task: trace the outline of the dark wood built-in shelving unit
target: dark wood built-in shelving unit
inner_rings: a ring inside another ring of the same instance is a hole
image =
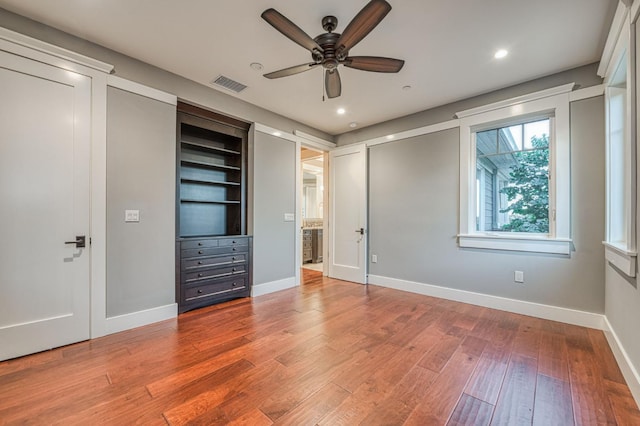
[[[247,145],[249,124],[204,109],[178,102],[177,149],[177,236],[177,285],[176,295],[180,312],[234,298],[249,296],[251,288],[251,237],[246,235],[246,213]]]

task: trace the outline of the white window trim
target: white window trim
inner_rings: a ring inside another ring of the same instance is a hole
[[[606,119],[606,231],[604,244],[605,248],[605,259],[629,277],[636,277],[637,246],[636,237],[636,204],[637,200],[635,174],[636,176],[636,152],[635,147],[637,134],[636,121],[636,68],[634,64],[636,60],[636,38],[637,12],[629,14],[629,9],[620,4],[616,13],[616,18],[607,42],[609,49],[603,55],[600,71],[604,71]],[[626,57],[627,67],[626,71],[627,79],[626,86],[627,98],[626,103],[625,150],[631,155],[626,155],[625,174],[626,191],[624,195],[626,202],[625,220],[626,234],[626,240],[623,244],[609,240],[612,216],[610,203],[611,193],[611,174],[610,154],[611,144],[609,127],[610,123],[609,101],[611,93],[610,87],[613,83],[619,64]],[[632,25],[632,15],[634,20]]]
[[[572,247],[570,220],[570,93],[575,83],[571,83],[566,85],[538,92],[478,108],[457,113],[460,118],[460,231],[458,237],[460,247],[501,250],[533,252],[570,255]],[[472,139],[474,132],[507,123],[511,120],[525,119],[539,116],[549,114],[554,117],[551,121],[550,160],[549,169],[550,173],[549,198],[550,202],[549,235],[519,233],[481,232],[475,231],[475,151]]]

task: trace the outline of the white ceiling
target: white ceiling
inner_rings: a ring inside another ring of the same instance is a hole
[[[393,8],[381,24],[349,52],[355,56],[385,56],[406,60],[405,67],[397,74],[372,73],[340,67],[343,88],[341,98],[322,100],[323,71],[318,69],[276,80],[267,80],[260,74],[312,61],[309,52],[283,36],[259,17],[265,9],[273,7],[295,23],[312,37],[324,32],[320,23],[323,16],[334,15],[339,21],[336,32],[341,32],[368,0],[179,0],[0,0],[1,7],[123,53],[211,87],[210,81],[221,74],[249,86],[246,90],[234,96],[331,134],[350,131],[349,122],[356,122],[362,127],[501,88],[599,60],[617,0],[388,0]],[[493,59],[493,53],[500,48],[508,49],[510,53],[504,60]],[[264,64],[264,70],[258,73],[248,65],[253,62]],[[338,107],[346,108],[346,114],[339,116],[335,112]],[[401,90],[407,84],[412,90]]]

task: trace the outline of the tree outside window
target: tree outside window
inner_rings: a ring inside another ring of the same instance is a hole
[[[536,233],[549,233],[549,118],[516,125],[483,131],[476,133],[476,200],[477,204],[476,231],[488,231]]]

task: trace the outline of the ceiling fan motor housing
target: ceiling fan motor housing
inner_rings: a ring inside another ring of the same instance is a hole
[[[321,63],[325,69],[335,69],[339,63],[336,53],[335,45],[341,35],[338,33],[329,32],[318,35],[314,40],[322,47],[323,51],[318,56],[312,51],[312,57],[316,63]]]

